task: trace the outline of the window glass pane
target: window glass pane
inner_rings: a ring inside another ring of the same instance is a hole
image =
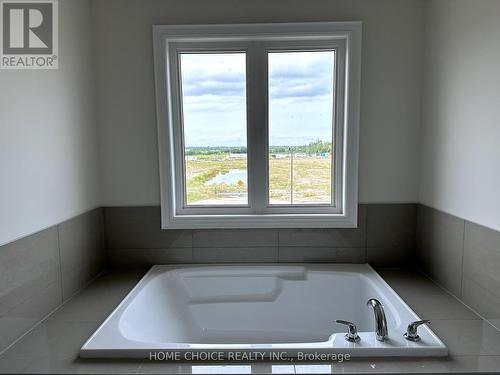
[[[247,162],[245,53],[180,53],[184,141],[186,201],[187,205],[212,205],[247,204]]]
[[[269,188],[270,204],[332,204],[332,157],[335,53],[334,51],[277,51],[268,53],[269,73]]]

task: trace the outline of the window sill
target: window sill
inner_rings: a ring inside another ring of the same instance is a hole
[[[348,214],[263,214],[239,215],[181,215],[170,217],[162,216],[162,229],[206,229],[239,228],[345,228],[357,228],[357,209]]]

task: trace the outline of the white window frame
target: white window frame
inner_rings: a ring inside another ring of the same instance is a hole
[[[297,227],[356,227],[358,202],[358,151],[360,78],[361,60],[361,22],[323,22],[313,23],[211,25],[153,26],[153,33],[160,176],[162,223],[162,229],[209,228],[274,228]],[[332,181],[333,189],[332,204],[290,205],[269,205],[268,172],[268,96],[267,50],[318,50],[336,50],[336,101],[334,105],[334,156]],[[222,205],[198,206],[185,204],[184,165],[182,122],[178,59],[179,52],[235,51],[246,52],[247,109],[248,205]]]

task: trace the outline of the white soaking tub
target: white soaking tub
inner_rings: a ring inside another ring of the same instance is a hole
[[[149,271],[82,347],[80,357],[118,358],[123,357],[170,359],[215,359],[216,355],[248,359],[253,352],[257,360],[263,352],[265,356],[304,357],[304,353],[348,354],[352,356],[446,356],[447,348],[426,324],[419,327],[420,342],[407,341],[403,336],[409,323],[420,319],[368,264],[282,264],[276,265],[206,265],[154,266]],[[383,304],[387,321],[389,340],[382,342],[376,340],[374,310],[365,303],[374,297]],[[338,318],[356,323],[361,340],[356,344],[345,340],[346,326],[335,323]]]

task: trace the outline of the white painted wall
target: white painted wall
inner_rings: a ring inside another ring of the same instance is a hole
[[[59,18],[60,32],[59,37],[60,69],[52,71],[0,70],[0,245],[58,223],[100,205],[97,135],[94,106],[90,16],[90,0],[64,0],[59,2]]]
[[[159,205],[159,177],[155,112],[151,25],[156,24],[215,23],[330,21],[363,20],[363,40],[360,154],[360,202],[416,202],[418,197],[418,134],[421,117],[421,102],[423,22],[424,1],[418,0],[240,0],[93,0],[93,24],[95,40],[99,134],[101,149],[103,192],[103,204],[107,206],[122,205]]]
[[[60,69],[56,71],[0,71],[0,245],[59,222],[100,205],[144,205],[159,204],[158,166],[153,77],[151,25],[156,24],[363,20],[363,39],[362,97],[360,153],[360,202],[420,202],[471,221],[500,230],[500,90],[500,43],[500,2],[496,0],[310,0],[305,8],[303,0],[60,0]],[[92,55],[95,59],[97,87],[93,86]],[[94,117],[94,92],[97,97],[98,130]],[[100,139],[101,176],[99,170],[97,133]],[[100,200],[99,177],[103,183],[103,201]],[[94,32],[94,56],[91,46],[92,28]],[[420,83],[425,77],[423,92]],[[417,173],[420,160],[420,179]]]
[[[425,79],[421,152],[420,200],[424,204],[500,231],[500,20],[500,0],[433,0],[428,2],[426,9],[426,54],[424,70]]]

